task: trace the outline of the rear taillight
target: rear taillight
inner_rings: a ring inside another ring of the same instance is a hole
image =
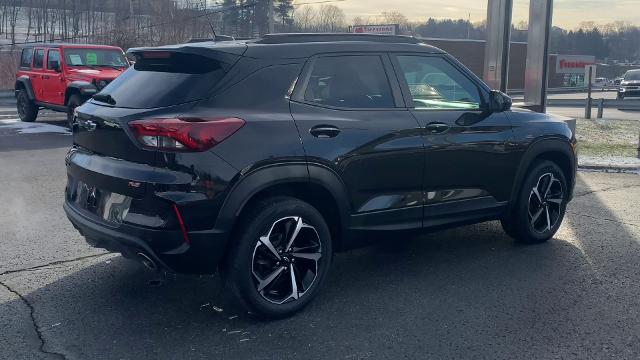
[[[137,140],[144,146],[151,149],[175,151],[205,151],[218,144],[236,132],[245,124],[244,120],[237,118],[203,119],[199,118],[161,118],[159,119],[153,119],[137,120],[129,122],[129,126]]]

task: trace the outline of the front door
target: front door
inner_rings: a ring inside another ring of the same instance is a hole
[[[307,64],[292,96],[291,111],[297,125],[310,166],[317,164],[331,168],[342,178],[350,198],[352,215],[349,226],[352,230],[387,230],[420,228],[422,224],[423,141],[420,128],[416,120],[404,105],[397,79],[386,54],[334,54],[312,58]]]
[[[59,105],[64,105],[64,99],[65,85],[61,70],[60,51],[59,49],[49,49],[47,53],[45,70],[43,74],[45,75],[43,81],[44,85],[44,102]]]
[[[512,136],[511,124],[505,113],[487,111],[484,91],[472,75],[446,56],[432,55],[399,54],[392,57],[407,103],[411,105],[411,111],[425,131],[425,175],[424,180],[425,202],[425,227],[443,225],[450,222],[465,221],[493,215],[499,212],[509,199],[513,177],[516,169],[517,161],[507,148]]]

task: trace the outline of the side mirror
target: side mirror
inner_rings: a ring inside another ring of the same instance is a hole
[[[60,63],[52,63],[54,64],[50,64],[52,65],[51,70],[52,70],[59,73],[61,72],[61,68]]]
[[[489,110],[493,112],[501,112],[510,110],[512,105],[512,99],[507,95],[497,90],[492,90],[490,93],[489,106]]]

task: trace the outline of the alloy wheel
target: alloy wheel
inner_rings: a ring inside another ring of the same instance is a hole
[[[533,187],[529,196],[528,209],[529,222],[533,230],[539,233],[543,233],[554,228],[558,221],[561,215],[561,209],[563,201],[563,191],[561,182],[551,173],[544,173],[538,180],[535,186]]]
[[[318,276],[319,262],[322,256],[321,240],[315,228],[305,223],[301,217],[292,216],[280,219],[274,222],[268,232],[257,240],[252,257],[252,271],[255,288],[265,300],[275,304],[282,304],[297,300],[301,297],[312,287]]]

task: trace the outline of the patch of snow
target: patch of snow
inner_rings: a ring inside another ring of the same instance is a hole
[[[15,129],[20,134],[27,134],[50,133],[56,133],[66,135],[71,135],[71,131],[65,127],[43,123],[29,123],[23,122],[18,119],[2,119],[0,122],[0,129]]]

